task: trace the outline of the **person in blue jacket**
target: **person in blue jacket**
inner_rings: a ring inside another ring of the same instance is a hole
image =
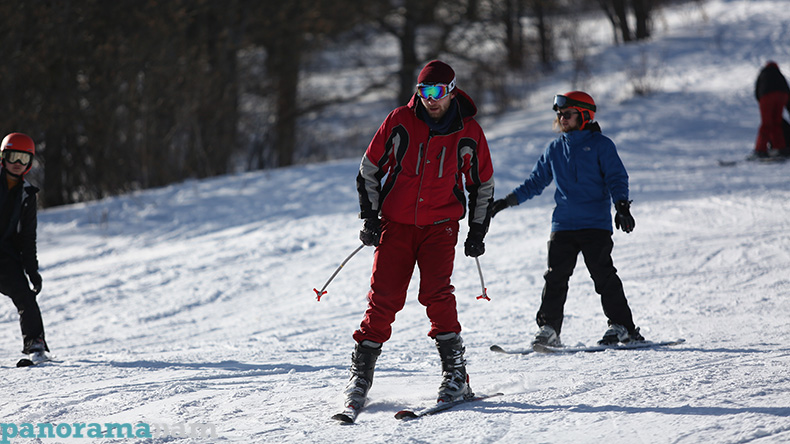
[[[545,152],[538,160],[528,178],[504,198],[496,200],[492,206],[492,216],[509,207],[515,206],[541,193],[552,182],[556,183],[555,202],[550,239],[548,246],[548,269],[544,275],[545,281],[540,306],[536,318],[539,331],[532,343],[559,346],[568,285],[580,251],[595,285],[595,291],[600,295],[604,313],[608,319],[608,328],[598,344],[607,345],[645,340],[634,323],[621,281],[613,264],[611,253],[613,248],[611,206],[614,201],[616,211],[615,226],[628,234],[634,229],[635,223],[630,211],[628,175],[612,140],[602,134],[600,126],[594,120],[596,106],[591,96],[581,90],[555,96],[553,108],[558,114],[553,127],[562,135],[549,144]]]

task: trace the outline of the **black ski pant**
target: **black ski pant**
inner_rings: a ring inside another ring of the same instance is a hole
[[[604,313],[611,323],[622,325],[632,332],[635,328],[631,311],[625,296],[622,283],[618,276],[611,257],[613,247],[612,234],[609,230],[585,229],[586,230],[552,232],[548,246],[548,269],[544,275],[545,282],[540,307],[536,317],[538,326],[549,325],[559,334],[561,330],[569,280],[574,271],[579,253],[582,253],[586,266],[594,283],[596,292],[600,295]]]
[[[23,353],[29,353],[29,346],[37,339],[44,339],[44,331],[41,313],[36,298],[35,292],[30,288],[29,283],[21,264],[13,260],[2,258],[0,262],[0,292],[11,298],[18,311],[23,341]]]

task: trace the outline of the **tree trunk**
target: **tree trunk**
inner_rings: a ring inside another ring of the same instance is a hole
[[[273,47],[269,48],[268,69],[269,75],[274,77],[275,93],[275,120],[274,133],[278,167],[293,165],[296,143],[296,127],[298,112],[298,95],[299,73],[302,47],[301,42],[302,36],[297,33],[289,33],[292,35],[283,35],[275,41]]]
[[[614,9],[615,16],[617,17],[619,27],[623,41],[627,43],[633,40],[633,39],[628,22],[627,5],[626,0],[612,0],[612,5]]]
[[[416,45],[417,18],[416,16],[419,12],[418,6],[414,0],[408,0],[404,17],[404,23],[399,35],[401,58],[401,66],[398,74],[399,82],[399,88],[397,100],[398,106],[407,104],[415,92],[415,86],[416,82],[415,73],[420,67],[418,65]]]
[[[523,14],[522,0],[505,0],[505,14],[504,18],[505,26],[505,45],[507,52],[507,64],[509,68],[516,69],[521,69],[523,65],[524,54],[523,31],[521,24],[520,19]]]
[[[554,56],[553,43],[549,26],[546,15],[546,4],[547,0],[531,0],[532,12],[536,19],[536,25],[538,34],[540,50],[540,59],[543,66],[546,70],[550,69]]]
[[[647,0],[631,0],[633,10],[635,15],[636,29],[636,40],[643,40],[650,37],[651,2]]]

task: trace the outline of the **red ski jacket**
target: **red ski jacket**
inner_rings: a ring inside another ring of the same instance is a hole
[[[398,223],[425,226],[464,218],[466,211],[465,187],[469,195],[469,227],[478,224],[486,233],[490,219],[489,206],[493,200],[494,188],[493,169],[488,146],[483,130],[474,118],[478,110],[471,98],[458,88],[457,94],[451,105],[458,107],[458,117],[445,134],[436,134],[418,115],[418,109],[424,107],[415,93],[407,106],[398,107],[389,114],[376,133],[362,158],[357,183],[362,218],[381,217]]]

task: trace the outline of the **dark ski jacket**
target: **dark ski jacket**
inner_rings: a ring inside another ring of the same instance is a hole
[[[424,226],[463,219],[466,214],[466,201],[463,190],[464,186],[469,195],[469,224],[487,230],[490,219],[488,208],[493,200],[494,188],[493,170],[488,144],[482,129],[474,117],[478,111],[471,98],[459,88],[447,114],[456,118],[439,131],[434,130],[420,117],[425,111],[416,93],[407,105],[396,108],[386,118],[372,139],[362,159],[357,180],[361,218],[382,217],[397,223]]]
[[[602,134],[597,123],[592,123],[589,129],[566,132],[549,144],[543,155],[539,158],[530,175],[525,182],[513,191],[520,203],[540,194],[553,180],[556,184],[555,199],[556,204],[552,219],[552,232],[586,229],[601,229],[612,231],[611,203],[629,199],[628,175],[612,140]]]
[[[28,274],[38,271],[37,248],[36,243],[37,237],[36,233],[37,227],[37,194],[39,189],[24,180],[10,191],[7,187],[6,172],[0,166],[0,253],[20,263]]]
[[[786,80],[775,63],[769,63],[763,68],[758,76],[755,86],[755,96],[758,102],[765,94],[772,92],[784,92],[790,94],[790,88]]]

